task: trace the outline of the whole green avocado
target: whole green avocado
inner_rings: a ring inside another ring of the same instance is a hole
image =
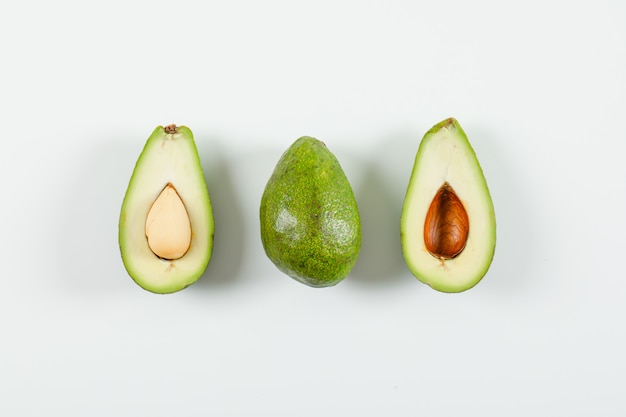
[[[336,157],[329,151],[324,143],[312,137],[301,137],[281,156],[266,186],[261,202],[260,210],[261,238],[267,256],[280,270],[300,282],[312,287],[326,287],[335,285],[347,276],[356,262],[361,244],[360,217],[353,191]]]

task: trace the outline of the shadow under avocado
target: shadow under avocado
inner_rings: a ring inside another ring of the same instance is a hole
[[[496,246],[493,261],[483,280],[476,287],[483,285],[489,288],[507,292],[516,291],[534,284],[529,284],[533,277],[529,270],[543,260],[535,247],[534,243],[537,238],[531,217],[540,215],[532,212],[533,206],[527,203],[533,199],[523,193],[523,178],[510,168],[516,165],[511,163],[515,150],[510,146],[506,146],[507,138],[495,138],[492,132],[474,129],[468,133],[469,141],[473,146],[484,173],[494,205],[496,221]],[[543,231],[548,235],[551,231]]]
[[[240,205],[237,199],[230,169],[223,153],[219,152],[213,147],[211,153],[200,151],[200,157],[207,186],[211,200],[214,220],[214,238],[212,256],[206,271],[193,286],[202,288],[206,287],[212,289],[233,284],[238,276],[244,257],[244,243],[243,216]]]
[[[365,172],[360,181],[360,186],[354,189],[361,217],[362,245],[358,260],[349,278],[350,282],[380,286],[384,285],[399,284],[407,281],[407,277],[411,277],[403,258],[400,235],[400,219],[405,191],[411,172],[414,153],[417,149],[418,140],[413,140],[413,135],[401,133],[389,137],[381,143],[380,150],[367,166],[361,168]]]

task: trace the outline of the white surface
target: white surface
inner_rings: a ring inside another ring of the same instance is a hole
[[[271,1],[178,2],[61,2],[3,2],[1,13],[0,119],[4,127],[0,165],[3,180],[0,313],[0,416],[96,416],[293,416],[344,415],[625,416],[626,333],[625,179],[626,10],[622,1],[556,2]],[[399,214],[419,140],[429,127],[450,115],[457,118],[468,135],[485,172],[496,208],[498,241],[494,263],[480,285],[465,293],[453,296],[434,292],[411,276],[402,259],[399,238]],[[119,208],[136,159],[154,126],[168,123],[187,124],[196,136],[215,211],[216,231],[213,261],[199,283],[175,295],[157,296],[141,290],[124,272],[116,241]],[[360,204],[364,239],[361,256],[350,277],[333,289],[310,289],[279,273],[263,254],[259,235],[258,208],[263,187],[281,153],[301,134],[322,138],[343,164]]]

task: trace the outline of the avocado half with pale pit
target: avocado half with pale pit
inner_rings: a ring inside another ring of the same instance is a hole
[[[192,133],[188,128],[171,125],[156,128],[148,140],[135,166],[122,206],[119,224],[119,243],[122,257],[126,270],[136,283],[148,291],[164,294],[178,291],[193,283],[202,275],[209,263],[212,251],[214,226],[212,208],[197,150]]]
[[[483,278],[490,266],[495,252],[496,226],[493,203],[481,168],[474,152],[463,130],[455,119],[450,118],[436,125],[426,133],[419,147],[403,207],[401,221],[401,237],[404,258],[411,272],[421,281],[442,292],[461,292],[473,287]]]

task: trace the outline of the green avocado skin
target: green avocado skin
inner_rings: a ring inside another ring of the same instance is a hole
[[[280,270],[295,279],[311,287],[326,287],[335,285],[347,276],[356,262],[361,244],[360,217],[353,191],[337,159],[327,148],[323,142],[311,137],[301,137],[282,155],[266,186],[261,202],[260,210],[261,238],[267,256]]]

